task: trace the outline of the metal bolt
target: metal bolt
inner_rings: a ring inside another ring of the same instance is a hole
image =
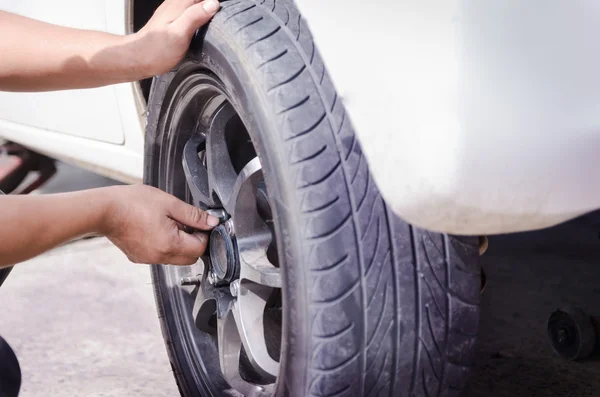
[[[211,285],[215,285],[217,281],[217,279],[213,272],[211,270],[208,275],[208,281]]]
[[[230,236],[234,236],[235,234],[234,226],[233,223],[232,219],[229,219],[223,224],[225,228],[225,230]]]
[[[185,277],[180,280],[180,284],[181,286],[200,285],[201,281],[201,276],[195,276],[191,277]]]
[[[237,297],[239,293],[240,283],[239,278],[238,280],[234,280],[230,285],[230,292],[233,297]]]
[[[206,211],[207,213],[216,217],[220,219],[221,222],[224,222],[227,218],[227,214],[225,210],[223,209],[218,208],[214,208],[212,209],[207,209]]]

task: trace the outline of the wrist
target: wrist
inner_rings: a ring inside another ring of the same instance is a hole
[[[143,30],[137,32],[126,36],[124,36],[125,43],[124,48],[130,49],[129,53],[132,58],[132,64],[129,71],[134,74],[129,76],[129,81],[136,81],[141,80],[155,76],[157,74],[153,67],[155,63],[148,55],[149,53],[146,42],[148,41],[147,33]]]
[[[112,84],[119,83],[133,82],[147,78],[150,72],[148,62],[148,60],[144,58],[142,49],[143,43],[143,38],[139,31],[138,33],[123,36],[115,35],[107,35],[102,44],[102,48],[104,48],[103,67],[104,72],[111,76]]]
[[[113,235],[118,229],[118,219],[119,205],[118,200],[115,199],[116,195],[115,189],[119,187],[104,187],[106,188],[93,189],[96,191],[97,203],[97,212],[98,216],[94,233],[97,233],[107,237]]]

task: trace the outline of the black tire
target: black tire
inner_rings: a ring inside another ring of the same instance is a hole
[[[4,282],[8,277],[12,269],[12,267],[7,267],[9,268],[0,268],[0,287],[2,286]],[[0,189],[0,195],[2,195],[4,194]]]
[[[185,73],[207,73],[219,80],[245,125],[261,159],[273,211],[284,281],[283,291],[284,307],[281,365],[276,394],[288,396],[458,396],[464,388],[471,370],[479,322],[480,278],[477,238],[448,236],[414,228],[390,212],[373,181],[359,143],[305,23],[292,0],[233,0],[225,3],[201,38],[195,41],[188,57],[175,71],[155,79],[150,97],[146,147],[145,183],[163,188],[161,179],[164,174],[164,135],[169,133],[167,112]],[[174,286],[167,267],[155,266],[153,272],[158,311],[168,352],[182,396],[219,395],[191,362],[179,318],[186,315],[173,297]]]
[[[12,269],[12,267],[10,267],[6,268],[0,269],[0,286],[2,286],[4,282],[8,277]]]
[[[567,308],[557,310],[552,313],[548,321],[547,328],[547,332],[553,349],[555,353],[567,360],[583,360],[590,357],[594,352],[597,340],[596,329],[592,317],[577,307],[565,307]]]

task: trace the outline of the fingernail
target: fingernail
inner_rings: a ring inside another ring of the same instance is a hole
[[[219,1],[215,0],[205,0],[203,3],[203,7],[206,12],[209,13],[216,13],[220,7]]]
[[[207,224],[210,226],[214,226],[212,227],[219,225],[220,221],[219,218],[216,217],[212,215],[208,215],[207,218]]]

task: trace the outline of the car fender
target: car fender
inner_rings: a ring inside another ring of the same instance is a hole
[[[594,177],[600,165],[600,56],[595,39],[600,31],[600,4],[584,1],[527,1],[509,0],[500,2],[409,0],[401,1],[377,0],[365,2],[297,0],[335,85],[345,105],[380,191],[394,212],[413,224],[438,231],[465,234],[501,233],[537,229],[553,225],[600,207],[600,189]]]

